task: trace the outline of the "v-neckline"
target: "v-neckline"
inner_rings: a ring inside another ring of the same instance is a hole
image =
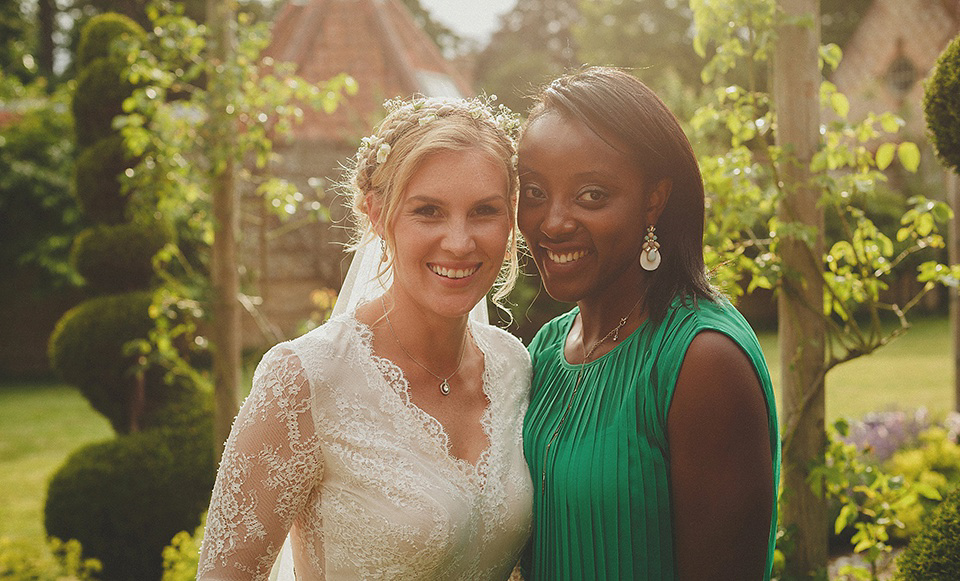
[[[494,402],[491,392],[492,381],[489,362],[490,358],[482,338],[478,338],[475,327],[472,322],[468,322],[471,333],[483,357],[483,372],[481,378],[482,391],[488,402],[480,420],[481,428],[489,443],[479,455],[475,464],[451,453],[449,434],[443,424],[435,417],[412,401],[410,394],[410,384],[402,369],[391,359],[376,354],[373,348],[373,331],[364,323],[358,320],[353,312],[352,317],[360,331],[360,341],[382,380],[400,400],[400,404],[411,414],[412,418],[420,427],[420,431],[426,434],[457,472],[476,482],[481,491],[485,488],[490,456],[494,445],[493,430],[493,412]]]

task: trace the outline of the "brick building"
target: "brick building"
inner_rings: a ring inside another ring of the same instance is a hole
[[[280,158],[273,171],[298,185],[302,193],[318,191],[321,198],[332,209],[331,224],[308,220],[306,225],[288,229],[269,214],[260,198],[245,194],[240,254],[246,269],[247,291],[262,298],[260,306],[247,305],[250,314],[245,321],[245,345],[257,346],[295,335],[298,327],[312,311],[310,292],[323,288],[338,290],[350,261],[342,246],[348,238],[346,211],[336,197],[334,184],[340,177],[340,168],[354,152],[361,137],[368,134],[383,114],[382,105],[384,99],[418,93],[430,96],[462,96],[472,93],[466,80],[442,55],[434,43],[417,25],[401,0],[293,0],[282,7],[275,22],[272,41],[265,54],[276,60],[295,63],[297,75],[318,83],[344,72],[358,81],[358,93],[345,99],[332,115],[309,110],[302,124],[296,126],[290,139],[275,146]]]
[[[925,141],[925,122],[922,108],[923,82],[929,75],[939,55],[960,31],[960,0],[874,0],[862,18],[856,30],[843,48],[843,60],[830,78],[851,101],[850,119],[861,119],[869,112],[893,111],[902,116],[906,122],[903,133],[906,139]]]

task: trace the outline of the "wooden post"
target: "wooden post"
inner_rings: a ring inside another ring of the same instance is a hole
[[[239,407],[239,390],[241,366],[239,282],[237,258],[237,236],[239,228],[239,204],[236,180],[236,161],[233,154],[233,145],[236,141],[234,121],[228,111],[231,92],[230,82],[218,68],[232,59],[235,48],[234,16],[234,2],[230,0],[207,0],[206,9],[207,25],[210,29],[211,53],[208,81],[210,99],[209,122],[215,138],[209,147],[218,148],[219,153],[209,152],[213,158],[212,197],[215,232],[212,253],[213,318],[212,325],[214,385],[214,443],[217,459],[222,455],[224,445]]]
[[[812,243],[780,233],[784,275],[778,298],[778,337],[781,353],[781,384],[783,438],[781,520],[791,532],[794,550],[787,557],[787,574],[805,578],[810,571],[825,570],[827,562],[827,513],[825,501],[814,493],[807,481],[811,463],[822,461],[825,449],[824,344],[822,257],[824,252],[823,213],[817,206],[821,193],[810,179],[809,164],[819,144],[819,87],[821,78],[818,65],[820,36],[819,0],[777,0],[785,19],[779,28],[774,60],[774,95],[777,118],[776,139],[791,160],[783,164],[782,177],[785,194],[778,212],[782,221],[810,227],[815,233]]]
[[[950,220],[948,230],[948,260],[951,265],[960,264],[960,227],[958,223],[960,219],[960,177],[955,170],[947,170],[946,182],[947,194],[947,200],[954,213],[954,217]],[[960,412],[960,289],[953,287],[948,287],[949,297],[949,313],[952,342],[954,392],[955,399],[954,409]]]

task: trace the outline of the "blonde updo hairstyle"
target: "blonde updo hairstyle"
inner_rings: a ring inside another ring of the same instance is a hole
[[[514,286],[518,273],[518,234],[516,214],[519,185],[516,164],[516,137],[520,126],[519,119],[503,106],[494,109],[490,102],[496,98],[451,99],[417,97],[405,100],[391,100],[384,105],[389,112],[370,137],[364,138],[345,177],[344,193],[350,197],[354,227],[352,250],[377,237],[367,212],[370,202],[380,207],[387,258],[381,267],[381,274],[392,266],[395,243],[392,227],[403,194],[408,183],[427,158],[440,152],[473,150],[480,152],[502,167],[506,176],[512,227],[508,242],[508,258],[503,262],[492,296],[493,303],[506,311],[504,300]]]

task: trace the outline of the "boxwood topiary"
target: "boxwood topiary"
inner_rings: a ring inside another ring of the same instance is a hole
[[[143,223],[132,222],[123,224],[97,226],[83,231],[74,241],[70,259],[78,273],[82,275],[91,289],[103,293],[116,293],[148,288],[154,276],[152,261],[154,255],[173,237],[170,229],[162,222]]]
[[[133,356],[124,356],[123,345],[132,340],[145,338],[154,325],[148,311],[152,297],[147,291],[113,296],[97,297],[84,302],[67,312],[58,322],[50,338],[48,352],[52,366],[67,382],[77,386],[95,409],[104,415],[118,432],[123,433],[130,429],[130,406],[136,379],[129,372],[134,362]],[[151,408],[157,407],[154,400],[162,396],[163,385],[156,386],[157,380],[152,377],[146,383],[146,405]]]
[[[908,545],[897,562],[898,570],[896,579],[900,581],[955,581],[960,578],[960,489],[951,494],[936,508],[917,534]]]
[[[146,39],[146,33],[142,27],[130,18],[116,13],[106,13],[95,16],[88,21],[81,31],[78,45],[77,56],[78,67],[82,69],[98,58],[109,57],[113,41],[125,35],[138,39],[142,41]]]
[[[114,224],[124,221],[127,199],[121,189],[120,176],[128,168],[134,166],[136,162],[130,159],[124,147],[123,138],[121,134],[113,134],[83,149],[76,159],[74,182],[74,194],[82,212],[90,222]]]
[[[72,106],[75,122],[76,141],[79,148],[87,147],[104,138],[113,134],[112,124],[113,118],[122,113],[122,102],[133,93],[133,87],[124,77],[122,63],[105,58],[98,58],[78,73],[76,89],[73,97]]]
[[[83,447],[72,454],[50,480],[44,511],[45,526],[48,535],[80,540],[86,554],[100,560],[103,565],[103,578],[115,580],[140,580],[159,579],[162,571],[162,550],[180,530],[194,530],[207,506],[216,471],[212,445],[212,422],[207,421],[190,429],[154,429]]]
[[[941,160],[956,171],[960,171],[960,36],[957,36],[940,55],[933,72],[926,84],[923,105],[931,140]]]

